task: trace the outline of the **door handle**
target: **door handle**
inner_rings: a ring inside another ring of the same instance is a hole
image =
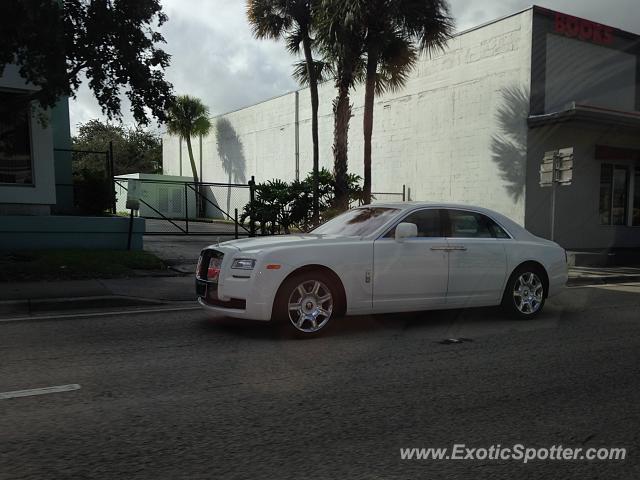
[[[467,251],[467,247],[459,245],[454,245],[456,246],[432,246],[431,249],[433,251]]]

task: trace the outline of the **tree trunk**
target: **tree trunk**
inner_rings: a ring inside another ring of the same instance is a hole
[[[188,151],[194,182],[195,183],[194,188],[196,192],[196,215],[199,217],[203,216],[201,210],[201,206],[202,204],[199,191],[200,189],[198,174],[192,148],[191,140],[190,136],[186,136]],[[186,211],[189,205],[185,205],[185,209]],[[185,212],[188,218],[188,211]]]
[[[303,40],[303,45],[308,75],[312,109],[312,132],[313,154],[313,222],[314,226],[319,224],[319,145],[318,122],[318,111],[319,107],[318,88],[318,80],[316,75],[316,71],[314,67],[311,46],[311,40],[307,34]]]
[[[349,206],[348,171],[348,135],[349,123],[352,112],[349,96],[349,82],[343,79],[338,82],[338,97],[333,101],[334,121],[334,144],[333,148],[334,158],[335,198],[335,207],[340,210],[347,210]]]
[[[363,200],[364,204],[371,204],[371,192],[372,180],[371,176],[372,148],[373,116],[375,101],[375,91],[377,75],[378,57],[377,52],[370,50],[367,56],[366,78],[365,97],[363,120],[364,142],[364,173]]]

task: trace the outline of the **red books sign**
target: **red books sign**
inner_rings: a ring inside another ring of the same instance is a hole
[[[614,29],[604,25],[564,14],[556,13],[554,29],[555,33],[561,34],[571,38],[577,38],[581,40],[603,45],[611,45],[614,40]]]

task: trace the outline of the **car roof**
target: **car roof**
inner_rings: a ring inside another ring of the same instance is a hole
[[[489,213],[498,213],[486,208],[468,204],[455,203],[431,201],[417,201],[395,202],[374,202],[372,204],[359,207],[359,208],[370,207],[395,208],[398,209],[405,210],[423,207],[436,207],[443,208],[464,209],[468,209],[478,211],[485,211]]]

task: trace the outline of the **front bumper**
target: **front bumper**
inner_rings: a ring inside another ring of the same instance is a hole
[[[215,316],[218,316],[250,320],[267,321],[271,321],[271,306],[243,299],[237,299],[233,298],[228,301],[222,301],[218,299],[218,284],[196,279],[196,291],[198,298],[198,302],[206,311]]]

